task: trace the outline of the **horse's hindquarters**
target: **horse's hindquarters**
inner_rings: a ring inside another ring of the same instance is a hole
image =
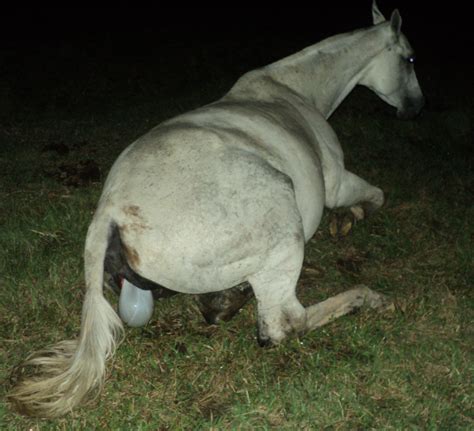
[[[300,234],[302,230],[301,218],[297,208],[292,182],[285,176],[256,155],[235,149],[220,148],[205,153],[201,151],[186,159],[188,166],[186,172],[171,168],[171,161],[161,158],[153,172],[149,167],[144,175],[139,163],[124,183],[115,178],[108,182],[108,190],[103,205],[107,206],[119,229],[127,262],[133,270],[141,276],[172,290],[185,293],[205,293],[229,288],[245,280],[259,269],[272,249],[287,237]],[[177,147],[174,154],[179,164],[184,162]],[[149,155],[147,165],[152,166]],[[155,184],[153,188],[146,186],[151,183]]]

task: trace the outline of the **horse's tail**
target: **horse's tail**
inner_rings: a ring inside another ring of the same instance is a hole
[[[88,231],[84,255],[86,290],[82,312],[82,324],[79,339],[63,341],[51,347],[35,353],[28,358],[21,368],[32,366],[37,371],[36,375],[20,380],[7,397],[21,413],[41,417],[56,417],[67,413],[77,405],[88,395],[99,390],[104,382],[106,360],[112,356],[123,330],[123,326],[120,319],[103,295],[103,284],[104,262],[110,234],[111,220],[98,211]]]

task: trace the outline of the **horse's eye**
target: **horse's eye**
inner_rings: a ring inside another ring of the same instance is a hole
[[[408,63],[413,64],[415,63],[415,56],[411,56],[406,59]]]

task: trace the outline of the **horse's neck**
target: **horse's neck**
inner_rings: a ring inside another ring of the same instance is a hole
[[[332,37],[261,69],[249,73],[249,80],[243,80],[241,88],[261,79],[269,78],[286,87],[309,102],[327,118],[329,117],[360,80],[370,61],[382,48],[382,38],[375,35],[377,27],[370,28]],[[238,82],[236,88],[240,87]]]

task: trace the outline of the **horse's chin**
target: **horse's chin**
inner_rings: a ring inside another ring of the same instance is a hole
[[[397,118],[401,119],[402,120],[412,120],[416,118],[419,115],[420,111],[421,110],[397,110]]]
[[[420,113],[425,103],[424,97],[420,97],[422,98],[417,99],[415,103],[409,103],[402,107],[397,109],[397,118],[404,120],[411,120],[416,118]]]

